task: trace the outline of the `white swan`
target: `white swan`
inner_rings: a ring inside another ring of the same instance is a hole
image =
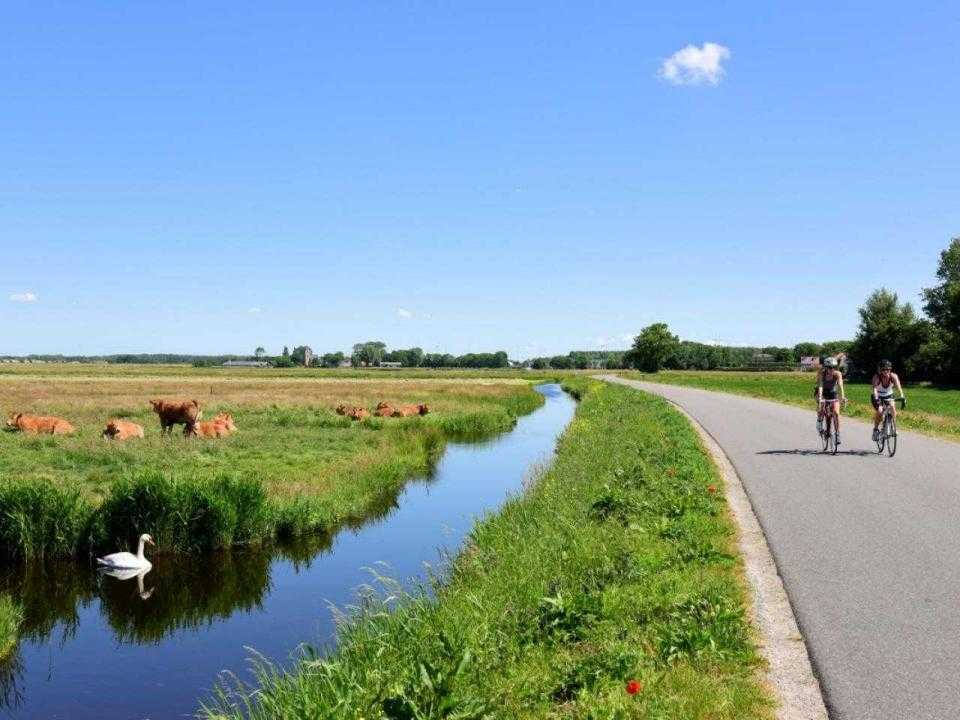
[[[136,555],[128,552],[120,552],[111,554],[96,560],[100,565],[111,568],[124,569],[148,569],[152,567],[152,563],[144,557],[144,544],[156,545],[149,534],[142,534],[139,539],[138,551]]]

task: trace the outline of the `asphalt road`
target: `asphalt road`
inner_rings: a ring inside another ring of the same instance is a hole
[[[839,455],[820,454],[812,403],[809,411],[768,401],[661,384],[616,380],[673,400],[701,423],[725,451],[742,479],[777,565],[822,686],[830,715],[834,720],[873,719],[908,720],[960,718],[960,445],[901,430],[896,457],[878,456],[867,423],[843,419]]]

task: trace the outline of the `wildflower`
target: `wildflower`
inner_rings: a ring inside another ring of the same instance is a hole
[[[626,692],[631,695],[635,695],[642,690],[642,685],[639,681],[635,680],[630,680],[626,685]]]

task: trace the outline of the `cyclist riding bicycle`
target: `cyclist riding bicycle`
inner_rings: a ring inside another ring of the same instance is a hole
[[[835,425],[836,443],[840,444],[839,434],[840,420],[840,402],[846,403],[845,393],[842,374],[837,368],[837,360],[832,357],[827,357],[823,362],[823,368],[818,377],[818,382],[816,391],[819,410],[818,423],[819,428],[824,414],[832,411]]]
[[[873,440],[877,441],[879,437],[879,427],[884,418],[882,408],[884,403],[890,403],[894,419],[896,415],[896,406],[892,401],[894,400],[894,387],[899,394],[901,402],[905,407],[906,399],[898,375],[892,371],[892,363],[888,360],[883,360],[878,364],[877,371],[872,379],[872,394],[871,401],[875,411],[874,417]]]

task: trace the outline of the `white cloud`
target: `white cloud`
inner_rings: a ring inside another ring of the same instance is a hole
[[[397,313],[398,317],[405,319],[409,319],[413,317],[413,313],[411,311],[401,307],[402,308],[397,308]]]
[[[14,293],[9,296],[10,301],[18,303],[34,303],[38,301],[38,297],[35,293],[27,291],[29,292]]]
[[[718,85],[725,73],[722,63],[732,57],[729,48],[713,42],[705,42],[702,47],[688,45],[664,60],[658,74],[661,78],[675,85],[697,85],[706,83],[712,85]]]
[[[247,312],[250,314],[258,314],[262,313],[262,308],[258,307],[250,307]]]

